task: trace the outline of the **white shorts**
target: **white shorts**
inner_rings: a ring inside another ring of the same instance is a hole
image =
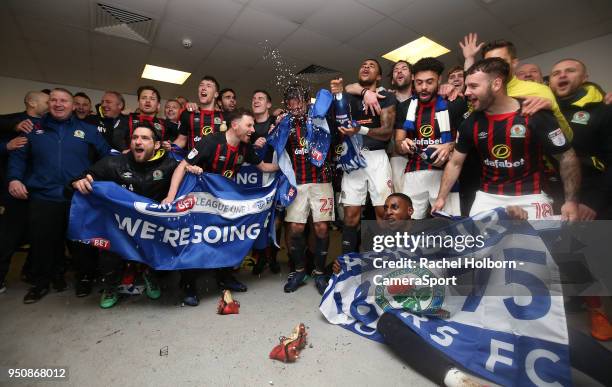
[[[286,208],[285,222],[299,223],[303,224],[307,223],[309,214],[312,212],[313,222],[334,221],[334,195],[331,183],[309,183],[307,184],[301,184],[297,186],[297,194],[295,200]]]
[[[524,195],[516,196],[492,194],[477,190],[474,202],[468,215],[472,216],[478,213],[500,207],[505,208],[512,205],[518,206],[527,211],[529,220],[538,219],[542,219],[553,215],[552,200],[548,195],[543,192],[539,194]]]
[[[412,217],[414,219],[424,219],[428,215],[429,206],[433,204],[437,198],[443,171],[441,170],[422,170],[406,173],[404,177],[403,193],[410,197],[412,201],[414,211]],[[443,211],[451,215],[456,216],[460,216],[460,200],[458,192],[451,192],[448,196]]]
[[[373,206],[382,206],[389,195],[393,192],[393,188],[391,168],[388,157],[385,150],[376,150],[372,151],[362,150],[362,153],[367,163],[367,167],[343,174],[342,185],[341,203],[346,206],[360,206],[365,205],[368,192],[369,192]]]
[[[395,192],[401,192],[403,188],[403,185],[405,170],[408,160],[406,157],[400,156],[394,156],[390,158],[390,163],[392,171],[392,179]]]

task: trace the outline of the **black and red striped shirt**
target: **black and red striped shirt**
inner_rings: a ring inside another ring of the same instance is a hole
[[[122,118],[117,124],[113,133],[113,144],[118,150],[122,151],[129,148],[133,132],[141,123],[146,122],[154,127],[161,135],[163,141],[167,140],[172,141],[176,137],[178,130],[178,124],[172,123],[171,121],[139,113],[131,113],[125,118],[125,122]]]
[[[221,131],[221,127],[224,121],[223,115],[222,111],[206,110],[201,109],[196,112],[190,112],[185,110],[181,113],[179,123],[179,134],[184,135],[188,137],[187,145],[189,149],[194,148],[196,143],[209,134],[216,133]]]
[[[559,154],[571,148],[570,143],[565,137],[551,111],[540,111],[529,117],[522,116],[520,110],[504,114],[492,115],[481,112],[474,112],[464,121],[459,130],[459,136],[455,150],[465,154],[475,148],[480,160],[481,168],[480,189],[487,193],[512,196],[538,194],[542,192],[544,161],[544,154]]]
[[[286,143],[285,148],[291,160],[295,175],[297,184],[318,183],[330,183],[332,178],[329,161],[332,155],[328,151],[328,156],[323,166],[317,167],[310,162],[310,157],[309,153],[310,149],[307,140],[307,130],[305,121],[297,119],[291,120],[291,125],[290,134]]]
[[[261,161],[254,149],[252,144],[240,142],[238,146],[232,146],[227,143],[226,132],[218,132],[213,134],[208,135],[198,142],[185,159],[189,164],[200,166],[205,172],[219,174],[231,179],[234,179],[242,164],[246,162],[253,165],[258,165]]]
[[[441,169],[423,161],[419,154],[421,150],[426,148],[430,145],[442,144],[448,142],[452,142],[456,137],[457,130],[463,121],[463,115],[469,109],[466,102],[463,98],[458,98],[453,101],[447,103],[450,128],[450,139],[443,139],[441,133],[439,125],[435,115],[435,111],[436,99],[442,97],[436,96],[428,103],[423,103],[419,101],[415,116],[414,130],[407,130],[403,127],[412,98],[397,104],[397,109],[395,126],[396,130],[406,130],[406,137],[414,141],[419,150],[413,154],[408,156],[408,161],[404,172],[407,173],[422,170]]]

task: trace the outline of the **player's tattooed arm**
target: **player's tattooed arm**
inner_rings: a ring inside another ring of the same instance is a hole
[[[371,128],[368,132],[368,136],[378,140],[385,141],[389,141],[392,135],[395,123],[395,119],[396,109],[395,105],[392,105],[383,109],[382,109],[380,118],[381,126],[380,128]]]
[[[568,201],[578,202],[578,197],[581,181],[580,163],[573,149],[570,149],[560,154],[554,156],[559,163],[560,169],[560,173],[564,188],[565,200]]]

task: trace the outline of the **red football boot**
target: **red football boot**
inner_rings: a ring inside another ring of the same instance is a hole
[[[304,348],[306,344],[306,339],[307,333],[304,324],[301,323],[295,327],[290,337],[279,337],[280,344],[274,347],[268,356],[272,359],[279,360],[285,362],[295,362],[299,356],[300,350]]]
[[[595,338],[600,341],[608,341],[612,339],[612,325],[609,321],[607,317],[601,312],[597,310],[590,310],[591,330],[591,335]]]
[[[231,292],[228,290],[224,290],[221,298],[218,303],[217,308],[217,313],[222,315],[235,314],[239,314],[240,303],[232,298]]]

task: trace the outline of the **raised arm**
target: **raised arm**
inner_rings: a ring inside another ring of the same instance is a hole
[[[188,163],[184,160],[182,160],[177,167],[174,172],[172,177],[170,186],[168,194],[166,198],[162,200],[161,204],[171,203],[175,198],[179,187],[185,175],[186,169]]]

